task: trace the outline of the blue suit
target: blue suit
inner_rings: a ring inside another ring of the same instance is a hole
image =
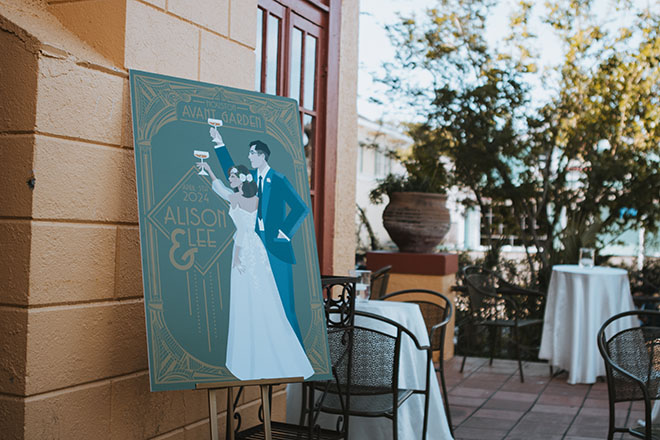
[[[295,312],[292,266],[296,261],[291,241],[283,238],[277,238],[280,230],[291,240],[309,212],[309,208],[303,201],[285,176],[271,168],[266,175],[262,185],[263,189],[261,201],[264,231],[259,230],[259,218],[255,225],[255,230],[262,240],[267,251],[269,260],[287,318],[302,345],[302,337]],[[215,147],[218,159],[225,172],[235,166],[234,162],[225,145]],[[257,170],[250,170],[254,180],[258,184]]]

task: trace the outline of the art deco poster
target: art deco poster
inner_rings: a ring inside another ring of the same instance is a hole
[[[324,380],[330,377],[326,331],[306,165],[297,103],[291,99],[132,70],[130,77],[149,364],[152,390],[188,389],[206,383],[293,377]]]

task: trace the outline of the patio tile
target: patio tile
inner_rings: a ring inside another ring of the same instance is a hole
[[[585,397],[589,390],[589,385],[571,385],[560,381],[554,380],[549,383],[544,392],[545,394],[560,395],[578,396]]]
[[[546,392],[539,397],[538,403],[549,405],[571,406],[576,407],[581,406],[585,398],[581,396],[575,396],[563,394],[553,395]]]
[[[494,390],[490,389],[476,388],[468,387],[460,385],[452,389],[452,390],[449,394],[450,396],[457,395],[455,396],[470,397],[477,398],[486,399],[493,395]]]
[[[480,371],[475,372],[468,377],[466,381],[478,380],[487,381],[498,381],[499,385],[503,384],[506,381],[512,376],[512,374],[504,373],[497,373],[483,369],[478,370]]]
[[[467,358],[464,368],[464,373],[475,371],[485,364],[487,363],[488,359],[478,358]],[[456,355],[449,364],[445,366],[446,370],[454,371],[459,372],[461,367],[462,357]]]
[[[492,409],[515,410],[526,411],[532,406],[531,402],[518,401],[514,400],[501,399],[497,399],[493,398],[486,402],[483,407],[488,409]]]
[[[476,408],[475,407],[471,407],[455,406],[450,400],[450,411],[452,420],[452,424],[455,426],[459,425],[475,412]]]
[[[537,394],[541,392],[547,385],[548,381],[534,378],[527,378],[525,383],[521,383],[516,377],[512,377],[502,386],[501,390],[505,391],[509,391],[529,393],[533,393]]]
[[[491,409],[485,408],[481,408],[476,411],[474,415],[479,417],[490,418],[495,418],[507,420],[517,420],[521,418],[525,413],[524,411],[508,410]]]
[[[523,419],[524,422],[531,422],[544,425],[555,424],[559,424],[566,425],[570,424],[574,420],[574,416],[566,414],[551,414],[532,413],[530,412],[525,415]]]
[[[564,440],[602,440],[602,437],[598,436],[599,437],[594,437],[574,436],[570,435],[565,437],[564,436]]]
[[[601,399],[593,399],[588,397],[584,402],[583,406],[586,408],[601,408],[608,409],[609,407],[609,402],[606,398],[605,400]]]
[[[506,438],[506,440],[532,440],[530,439],[537,440],[562,440],[564,436],[555,434],[542,434],[536,433],[532,434],[522,433],[516,434],[509,434]]]
[[[467,407],[471,407],[475,408],[479,407],[484,403],[485,399],[476,398],[459,396],[453,396],[450,392],[449,399],[449,403],[450,407],[454,405],[462,406]]]
[[[504,439],[507,433],[506,430],[478,429],[477,428],[459,427],[454,432],[456,440],[497,440]]]
[[[488,365],[481,367],[480,371],[481,371],[493,374],[504,374],[515,375],[519,377],[518,369],[517,364],[515,366],[507,365],[497,365],[493,364],[495,365],[489,367]]]
[[[493,396],[494,399],[498,399],[509,400],[524,402],[534,402],[539,396],[536,394],[518,392],[504,391],[497,391]]]
[[[525,375],[537,375],[550,377],[550,368],[548,363],[542,362],[535,362],[523,361],[523,367]]]
[[[579,407],[564,406],[556,405],[546,405],[537,403],[532,407],[531,412],[547,413],[551,414],[570,415],[575,415],[579,411]]]
[[[530,420],[525,418],[519,422],[513,430],[509,433],[510,438],[516,438],[516,436],[527,435],[527,439],[537,439],[541,436],[559,436],[560,439],[568,429],[570,422],[562,419],[557,419],[545,414],[543,415],[549,418],[542,420]]]
[[[461,427],[482,429],[487,428],[490,430],[502,430],[507,431],[514,427],[517,423],[517,419],[513,420],[502,419],[487,417],[480,417],[476,415],[473,415],[461,425]]]
[[[596,408],[592,407],[589,407],[583,406],[579,413],[582,417],[582,415],[587,416],[596,416],[603,417],[601,416],[609,417],[609,410],[607,407],[603,408],[597,407]]]
[[[607,394],[607,382],[605,381],[599,381],[592,385],[592,391],[601,391],[601,390]]]
[[[567,374],[549,377],[547,364],[525,362],[526,383],[520,383],[515,360],[496,360],[492,367],[488,366],[488,359],[468,358],[466,364],[473,368],[466,374],[457,373],[461,359],[454,358],[446,364],[453,372],[445,375],[450,393],[449,402],[457,440],[489,440],[493,439],[512,440],[593,440],[606,438],[609,420],[607,384],[601,381],[591,385],[583,384],[572,385],[567,383]],[[631,426],[644,417],[642,402],[625,402],[616,405],[617,426]],[[614,440],[628,440],[633,438],[626,434],[616,434]]]
[[[607,438],[609,416],[584,416],[579,414],[575,421],[569,430],[567,435],[602,438]]]
[[[598,389],[594,387],[592,387],[588,394],[588,398],[607,400],[609,399],[609,397],[607,389]]]
[[[631,409],[636,410],[644,411],[644,402],[642,401],[634,401],[636,402],[632,402],[632,406]]]

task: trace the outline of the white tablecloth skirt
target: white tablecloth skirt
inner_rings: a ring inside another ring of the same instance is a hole
[[[539,358],[548,360],[552,365],[569,371],[568,383],[595,383],[598,376],[605,376],[605,366],[597,346],[597,332],[605,321],[613,315],[634,309],[627,273],[621,269],[598,267],[586,269],[575,266],[555,266],[549,285]],[[629,317],[615,322],[605,336],[610,337],[620,331],[637,325],[635,318]]]

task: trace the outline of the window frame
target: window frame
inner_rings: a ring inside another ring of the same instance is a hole
[[[293,56],[292,37],[294,27],[303,31],[302,53],[304,54],[307,34],[317,38],[315,101],[314,109],[304,108],[305,55],[301,61],[301,76],[299,109],[302,128],[306,116],[312,116],[316,123],[312,144],[313,151],[310,181],[312,205],[320,267],[322,274],[333,274],[333,252],[335,209],[335,193],[338,138],[337,134],[339,111],[339,75],[340,21],[341,1],[334,0],[258,0],[258,8],[263,11],[262,22],[262,41],[256,41],[257,45],[261,44],[261,65],[256,67],[261,76],[260,91],[264,91],[268,79],[266,66],[267,58],[268,15],[271,14],[280,19],[280,31],[278,35],[278,52],[276,94],[289,97],[290,91],[291,61]]]

